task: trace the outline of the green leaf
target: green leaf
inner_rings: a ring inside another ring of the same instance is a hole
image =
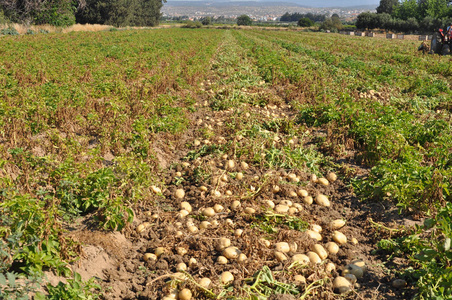
[[[11,287],[15,287],[15,283],[16,277],[14,273],[9,273],[8,271],[7,275],[7,279],[8,277],[9,284]]]

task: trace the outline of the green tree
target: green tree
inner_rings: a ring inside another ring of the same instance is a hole
[[[355,24],[357,28],[363,30],[376,28],[374,26],[374,14],[369,12],[364,12],[360,14],[359,14],[356,21],[356,24]]]
[[[212,23],[212,18],[210,17],[206,17],[201,20],[202,25],[211,25]]]
[[[333,14],[331,18],[333,25],[337,30],[341,30],[343,27],[343,25],[338,14]]]
[[[310,27],[314,25],[314,22],[310,19],[306,17],[302,18],[298,21],[298,26],[303,27]]]
[[[398,0],[381,0],[380,3],[380,4],[377,8],[377,12],[378,14],[385,13],[390,14],[393,12],[393,8],[399,3]]]
[[[158,25],[161,16],[160,11],[164,1],[160,0],[87,0],[85,8],[76,14],[76,18],[77,22],[82,24],[89,23],[113,25],[118,27],[123,26],[153,26]]]
[[[247,15],[242,15],[237,18],[237,25],[242,26],[240,25],[248,26],[252,25],[252,21],[250,17]]]
[[[420,1],[419,5],[425,13],[421,16],[424,17],[429,16],[438,19],[442,18],[447,17],[451,10],[450,9],[448,5],[449,1],[447,0],[422,0],[424,1]]]
[[[0,7],[10,21],[20,23],[27,25],[36,24],[45,24],[43,23],[59,26],[66,26],[74,24],[75,21],[74,14],[76,10],[84,6],[83,0],[74,1],[72,0],[49,0],[45,1],[39,0],[0,0]]]
[[[418,18],[419,16],[418,5],[417,0],[402,0],[402,1],[399,6],[394,7],[393,16],[399,19],[406,20],[410,18]]]

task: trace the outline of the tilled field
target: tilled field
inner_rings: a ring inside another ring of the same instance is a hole
[[[1,295],[34,294],[35,290],[28,287],[36,274],[43,279],[40,291],[54,299],[96,298],[121,299],[410,299],[416,294],[415,279],[401,274],[412,265],[393,239],[410,234],[415,225],[422,225],[423,209],[430,211],[435,200],[447,198],[448,164],[446,150],[449,144],[450,105],[444,87],[448,74],[437,61],[400,49],[415,42],[406,41],[394,51],[392,41],[370,42],[371,46],[362,47],[363,39],[333,35],[287,32],[164,29],[160,30],[52,35],[45,42],[34,36],[8,41],[1,53],[6,58],[17,52],[18,58],[8,58],[0,70],[0,80],[4,83],[2,115],[0,233],[2,238],[0,271],[22,283],[14,288],[0,275]],[[440,230],[429,230],[419,236],[427,239],[436,233],[439,241],[447,240]],[[57,39],[63,54],[49,46]],[[435,166],[431,181],[415,181],[427,179],[431,166]],[[411,216],[398,215],[401,208]],[[384,238],[388,246],[377,245]]]
[[[212,64],[211,78],[201,83],[195,105],[197,111],[190,115],[190,127],[184,135],[168,141],[174,148],[156,149],[162,169],[158,175],[161,184],[151,186],[152,196],[134,207],[135,217],[133,224],[125,229],[122,241],[114,241],[117,237],[109,235],[92,237],[85,231],[80,232],[82,242],[99,248],[100,252],[85,262],[88,275],[92,264],[107,254],[112,262],[96,275],[102,278],[106,299],[188,299],[181,291],[191,294],[194,299],[225,298],[265,298],[270,296],[274,299],[335,299],[344,297],[354,299],[406,299],[409,290],[391,287],[393,278],[386,275],[381,261],[370,253],[374,249],[376,228],[368,220],[385,218],[384,205],[361,203],[342,179],[347,168],[352,168],[355,175],[365,175],[367,170],[354,166],[344,166],[337,175],[333,172],[326,172],[327,179],[305,171],[306,167],[295,161],[279,162],[294,168],[277,168],[264,162],[256,163],[255,157],[267,157],[268,161],[287,159],[274,149],[313,149],[312,139],[327,134],[320,131],[311,134],[301,125],[295,125],[296,111],[280,97],[278,92],[261,81],[255,86],[242,86],[243,82],[227,81],[238,74],[257,80],[258,76],[241,54],[240,49],[230,35],[226,35],[227,39],[222,43]],[[243,104],[219,111],[214,108],[225,93],[236,93],[239,98],[269,99],[266,105]],[[348,273],[355,273],[344,287],[333,287],[333,279]],[[268,130],[261,126],[273,122],[275,127]],[[351,263],[365,267],[348,270]],[[301,163],[310,164],[307,156]],[[109,243],[110,238],[119,248]]]

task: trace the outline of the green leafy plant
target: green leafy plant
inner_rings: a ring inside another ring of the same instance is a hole
[[[101,286],[97,283],[95,278],[91,278],[91,279],[87,281],[83,281],[80,274],[74,272],[74,277],[71,279],[67,279],[67,284],[60,282],[55,287],[50,284],[47,285],[48,296],[40,298],[39,297],[36,299],[63,300],[73,300],[71,299],[80,300],[87,300],[102,299],[99,293],[101,290]]]

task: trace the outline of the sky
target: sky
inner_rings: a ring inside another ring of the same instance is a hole
[[[345,7],[350,6],[369,5],[373,5],[378,6],[380,1],[378,0],[325,0],[321,1],[305,0],[279,0],[281,1],[275,0],[239,0],[240,1],[273,2],[290,2],[305,6],[316,7]],[[238,0],[167,0],[168,2],[187,1],[194,1],[215,2],[221,2],[238,1]]]

